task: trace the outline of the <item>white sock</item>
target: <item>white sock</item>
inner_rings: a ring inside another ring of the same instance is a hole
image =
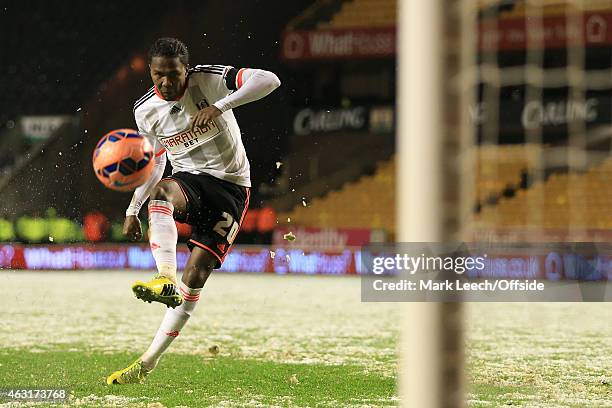
[[[184,300],[182,304],[174,309],[168,308],[160,326],[150,346],[141,358],[145,366],[148,370],[152,370],[157,364],[162,354],[179,334],[179,333],[193,313],[199,299],[202,288],[193,289],[188,287],[181,281],[179,288]]]
[[[172,203],[161,200],[151,200],[148,206],[149,215],[150,235],[150,245],[156,264],[159,274],[167,277],[176,283],[176,250],[178,235],[176,225],[173,216],[174,207]]]

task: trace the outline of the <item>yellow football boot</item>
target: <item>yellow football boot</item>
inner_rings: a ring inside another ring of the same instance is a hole
[[[142,361],[139,359],[133,363],[126,368],[125,369],[114,372],[106,378],[106,382],[108,385],[119,384],[123,384],[142,383],[150,371],[146,370],[143,365]]]
[[[161,302],[169,307],[174,308],[182,304],[183,300],[175,283],[167,277],[160,275],[156,275],[153,279],[147,282],[137,281],[132,286],[132,290],[137,298],[149,303],[154,302]]]

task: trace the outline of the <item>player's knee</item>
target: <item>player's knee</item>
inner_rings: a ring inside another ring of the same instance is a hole
[[[173,195],[171,190],[167,184],[165,183],[160,183],[156,186],[155,186],[150,196],[151,201],[152,200],[159,200],[171,202],[172,200]]]

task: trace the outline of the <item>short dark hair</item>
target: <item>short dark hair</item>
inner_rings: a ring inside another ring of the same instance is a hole
[[[159,57],[157,56],[174,58],[178,57],[181,62],[185,65],[188,65],[189,61],[189,52],[186,45],[178,39],[169,37],[164,37],[156,40],[150,48],[148,56],[148,63],[150,64],[153,57]]]

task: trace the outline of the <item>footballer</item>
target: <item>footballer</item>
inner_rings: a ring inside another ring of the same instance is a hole
[[[155,167],[148,181],[136,189],[126,213],[124,232],[131,240],[141,240],[142,232],[138,215],[144,202],[148,199],[149,231],[149,242],[158,272],[149,282],[134,282],[132,289],[136,297],[148,302],[161,302],[169,307],[149,347],[140,358],[126,368],[111,374],[107,379],[108,384],[140,383],[156,366],[161,356],[180,332],[194,311],[204,285],[212,270],[220,267],[236,236],[249,206],[250,194],[250,166],[241,138],[240,129],[231,109],[263,98],[280,86],[280,81],[274,73],[265,70],[218,65],[200,65],[190,68],[188,48],[176,38],[159,38],[150,49],[148,59],[153,86],[134,104],[134,114],[139,133],[150,139],[156,153]],[[188,243],[191,253],[182,275],[182,282],[176,282],[176,248],[178,235],[175,220],[190,224],[193,230]],[[172,165],[172,176],[162,178],[167,158]]]

